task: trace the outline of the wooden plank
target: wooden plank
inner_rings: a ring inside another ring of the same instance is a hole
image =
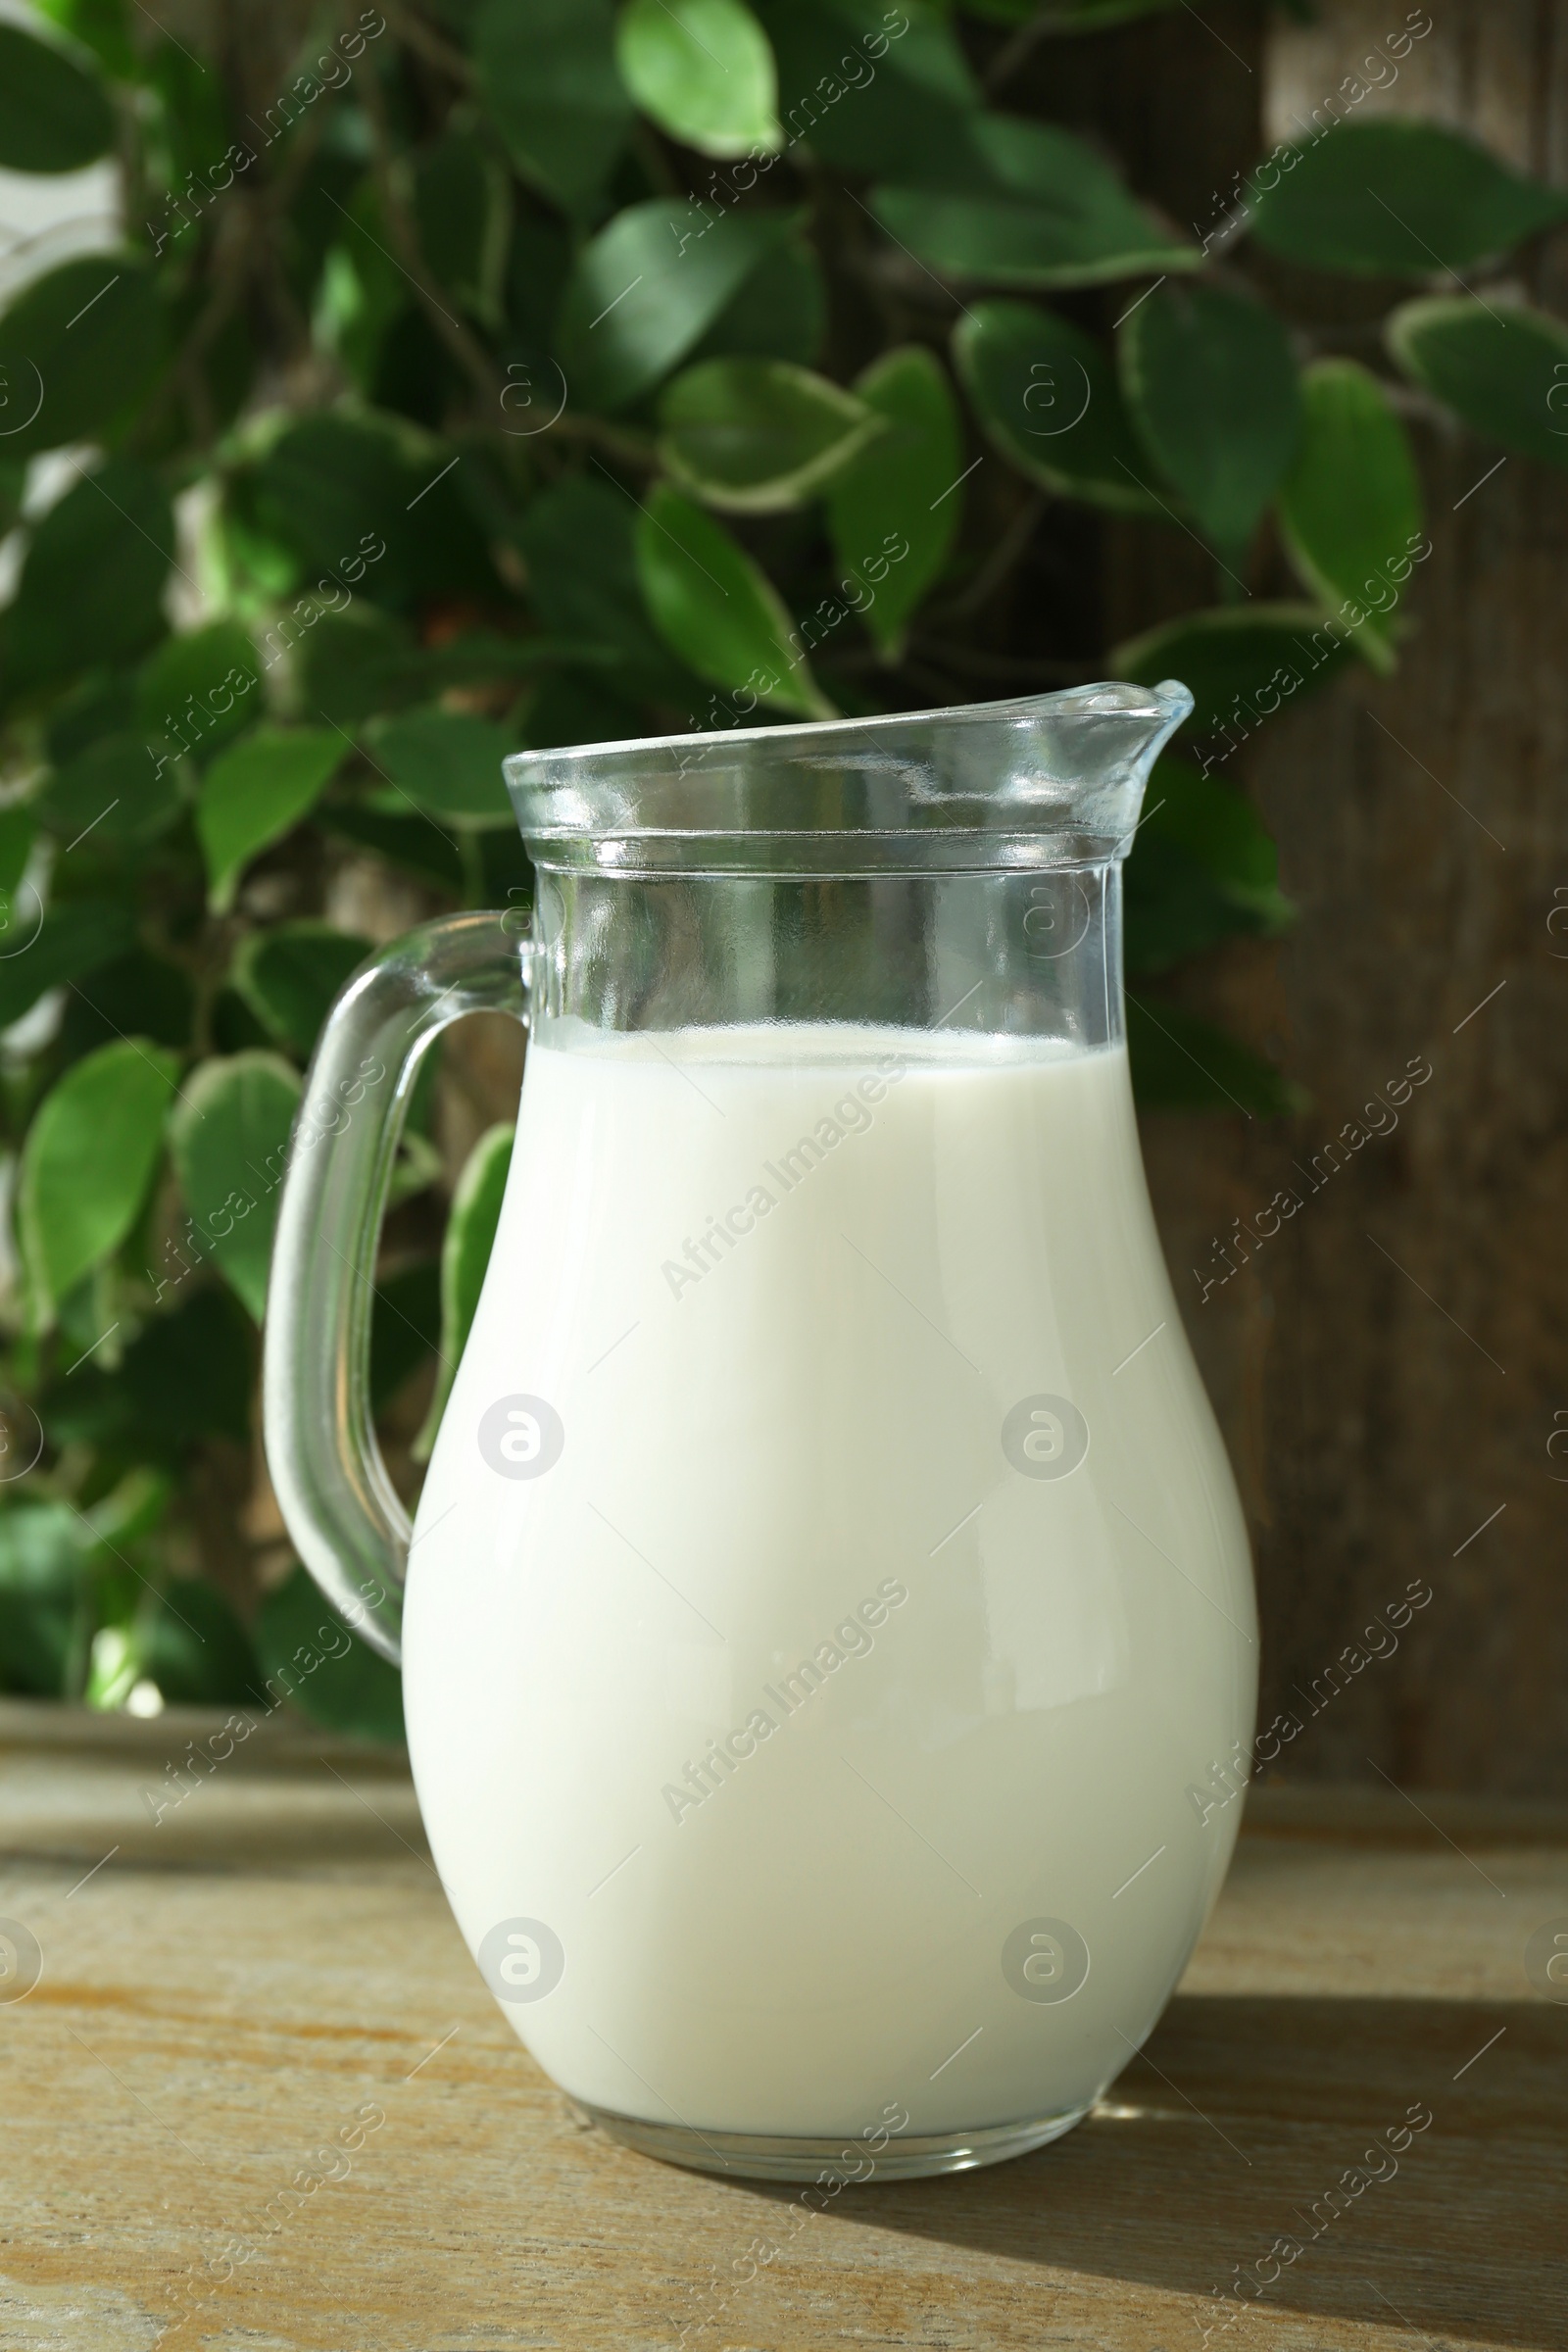
[[[1309,1690],[1415,1578],[1435,1593],[1397,1647],[1350,1679],[1292,1749],[1292,1771],[1343,1782],[1377,1764],[1401,1782],[1510,1792],[1568,1789],[1563,1696],[1568,1648],[1558,1592],[1565,1499],[1545,1451],[1560,1396],[1548,1374],[1568,1308],[1558,1228],[1568,1151],[1555,1111],[1568,1082],[1560,948],[1544,926],[1568,874],[1561,780],[1568,758],[1568,707],[1558,615],[1568,544],[1568,481],[1465,432],[1428,422],[1416,432],[1435,554],[1413,573],[1399,673],[1386,682],[1355,664],[1314,701],[1299,695],[1216,771],[1258,799],[1280,845],[1280,878],[1300,918],[1280,942],[1228,944],[1172,975],[1173,999],[1279,1060],[1313,1102],[1285,1123],[1159,1114],[1143,1121],[1151,1187],[1176,1292],[1235,1465],[1257,1554],[1266,1719]],[[1407,23],[1432,24],[1347,120],[1433,118],[1492,143],[1517,167],[1568,183],[1568,0],[1448,0],[1425,9],[1359,0],[1251,12],[1264,36],[1253,74],[1224,56],[1205,24],[1254,61],[1224,21],[1196,0],[1159,19],[1163,78],[1144,80],[1152,27],[1139,21],[1097,90],[1102,123],[1140,188],[1185,221],[1214,214],[1187,173],[1202,154],[1215,190],[1355,93],[1359,69]],[[1350,353],[1387,373],[1380,322],[1394,301],[1424,289],[1285,270],[1251,243],[1228,257],[1300,322],[1308,350]],[[1110,640],[1215,598],[1214,569],[1184,535],[1129,523],[1108,532],[1105,576]],[[1313,1160],[1415,1056],[1434,1070],[1390,1131],[1314,1191]],[[1467,278],[1494,304],[1512,291],[1568,313],[1568,238],[1556,233]],[[1130,142],[1107,104],[1114,71],[1130,84],[1126,107],[1164,114],[1162,134]],[[1260,598],[1300,592],[1267,540],[1249,587]],[[1260,1247],[1259,1214],[1283,1188],[1303,1205]],[[1238,109],[1260,102],[1261,126],[1219,117],[1225,91]]]
[[[290,1735],[212,1782],[126,1852],[123,1838],[166,1727],[135,1727],[133,1753],[58,1740],[48,1754],[54,1796],[10,1709],[0,1716],[0,1914],[30,1926],[44,1953],[43,1977],[27,1999],[0,2007],[1,2345],[145,2352],[153,2345],[478,2352],[480,2347],[943,2347],[948,2352],[1060,2344],[1160,2352],[1383,2352],[1405,2340],[1553,2348],[1565,2342],[1568,2013],[1532,1990],[1520,1957],[1529,1932],[1568,1908],[1568,1825],[1560,1811],[1287,1788],[1257,1790],[1230,1882],[1170,2012],[1094,2115],[1062,2143],[1021,2162],[955,2180],[845,2189],[817,2214],[789,2189],[692,2177],[630,2154],[583,2126],[516,2043],[467,1960],[411,1819],[413,1794],[393,1760]],[[1247,2308],[1224,2297],[1286,2237],[1300,2249]],[[1387,2179],[1330,2193],[1415,2112],[1433,2121],[1372,2166]],[[68,1817],[78,1848],[70,1858],[47,1844]],[[122,1848],[84,1878],[82,1852]]]

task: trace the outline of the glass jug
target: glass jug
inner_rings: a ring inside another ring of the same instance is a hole
[[[267,1443],[278,1498],[301,1556],[353,1625],[403,1668],[410,1755],[434,1858],[471,1954],[522,2041],[570,2098],[621,2140],[687,2166],[786,2179],[933,2174],[1019,2154],[1070,2129],[1148,2036],[1223,1880],[1241,1809],[1198,1792],[1252,1737],[1257,1650],[1247,1537],[1216,1427],[1187,1346],[1147,1200],[1125,1054],[1119,874],[1152,760],[1192,704],[1172,685],[1107,685],[992,706],[516,755],[507,779],[538,877],[530,924],[477,911],[427,924],[361,968],[332,1010],[313,1064],[281,1200],[266,1342]],[[479,1006],[512,1008],[531,1031],[516,1139],[493,1255],[411,1531],[376,1451],[366,1400],[370,1277],[395,1137],[419,1054],[443,1025]]]

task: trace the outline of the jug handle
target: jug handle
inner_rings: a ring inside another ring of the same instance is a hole
[[[381,1654],[397,1663],[411,1523],[387,1473],[374,1435],[368,1389],[375,1251],[396,1151],[419,1060],[440,1030],[469,1011],[500,1008],[525,1020],[530,938],[517,934],[515,914],[479,910],[434,920],[407,934],[360,967],[332,1005],[310,1066],[282,1184],[267,1299],[264,1365],[264,1421],[269,1467],[284,1522],[304,1564],[345,1620]]]

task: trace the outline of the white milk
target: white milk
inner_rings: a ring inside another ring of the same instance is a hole
[[[502,1228],[417,1516],[405,1632],[407,1720],[423,1818],[461,1927],[529,2050],[569,2093],[621,2114],[716,2130],[805,2134],[861,2132],[896,2100],[921,2134],[1080,2111],[1125,2064],[1167,1999],[1224,1874],[1240,1804],[1201,1815],[1187,1789],[1251,1736],[1257,1648],[1247,1543],[1223,1451],[1184,1338],[1147,1200],[1124,1052],[843,1026],[600,1035],[570,1022],[532,1044]]]

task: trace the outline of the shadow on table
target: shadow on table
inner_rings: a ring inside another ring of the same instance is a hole
[[[1191,2320],[1191,2352],[1254,2352],[1251,2308],[1412,2328],[1419,2332],[1535,2346],[1568,2345],[1568,2008],[1545,2003],[1181,1996],[1092,2116],[1066,2138],[1032,2156],[966,2176],[885,2185],[843,2200],[852,2220],[987,2253],[1212,2298]],[[1342,2178],[1409,2120],[1412,2108],[1433,2118],[1400,2154],[1373,2159],[1371,2169],[1398,2171],[1349,2196]],[[1259,2297],[1238,2303],[1232,2286],[1259,2264],[1278,2275]],[[1186,2317],[1166,2330],[1167,2352],[1189,2352]],[[1301,2248],[1292,2262],[1269,2254],[1280,2238]]]

